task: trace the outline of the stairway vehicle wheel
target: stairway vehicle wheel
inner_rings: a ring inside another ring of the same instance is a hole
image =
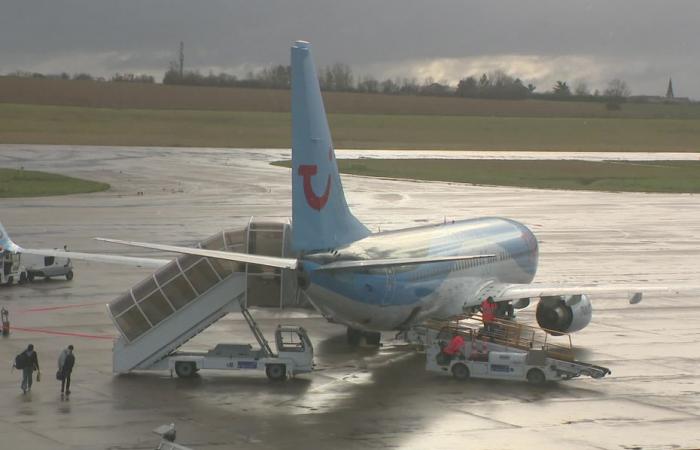
[[[27,281],[27,276],[26,272],[24,272],[20,274],[18,283],[21,285],[21,284],[25,284]]]
[[[193,377],[197,371],[196,364],[193,362],[179,361],[175,363],[175,371],[178,377],[185,378]]]
[[[282,381],[286,379],[287,375],[286,370],[286,366],[283,364],[268,364],[266,367],[266,374],[270,380],[275,381]]]
[[[67,272],[65,276],[66,278],[66,280],[71,281],[73,279],[74,275],[73,271],[71,270]]]
[[[28,272],[27,278],[28,276],[28,281],[32,282],[34,280],[35,276],[33,272]]]
[[[13,282],[14,281],[13,276],[9,276],[5,284],[7,286],[11,286]]]
[[[453,365],[451,370],[454,377],[459,380],[466,380],[470,377],[470,373],[469,369],[466,365],[461,363],[458,363]]]
[[[544,373],[540,369],[534,368],[527,371],[527,379],[531,384],[540,385],[544,384],[546,380]]]

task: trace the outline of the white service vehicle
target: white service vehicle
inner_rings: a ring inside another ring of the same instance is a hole
[[[23,284],[28,281],[28,274],[26,268],[24,267],[21,254],[13,253],[9,251],[0,251],[0,285],[10,285],[14,282],[21,284]]]
[[[259,350],[248,344],[218,344],[211,350],[207,352],[174,352],[169,355],[161,362],[153,366],[152,369],[166,368],[175,372],[180,377],[192,377],[200,370],[208,369],[223,370],[253,370],[264,371],[269,379],[275,381],[281,381],[301,373],[307,373],[313,371],[313,346],[304,327],[279,325],[275,331],[275,342],[278,353],[274,353],[247,309],[243,308],[242,312],[260,346]]]
[[[36,277],[42,277],[46,279],[53,277],[64,277],[69,281],[73,279],[74,275],[72,263],[70,258],[64,258],[52,256],[26,255],[25,260],[27,263],[27,273],[29,281],[33,281]]]
[[[532,327],[507,320],[496,320],[488,332],[480,326],[480,322],[473,319],[463,319],[441,328],[426,350],[426,369],[433,372],[452,374],[456,379],[480,378],[525,381],[535,384],[542,384],[548,381],[566,380],[583,375],[595,378],[601,378],[611,373],[609,369],[575,360],[571,345],[571,337],[567,334],[558,336],[560,343],[551,343],[553,338],[539,328]],[[446,355],[443,350],[450,340],[457,335],[461,336],[465,342],[456,355]]]

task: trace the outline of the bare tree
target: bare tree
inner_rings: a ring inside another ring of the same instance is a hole
[[[584,80],[579,80],[575,82],[574,90],[574,94],[577,96],[590,96],[591,94],[590,90],[587,84]]]
[[[553,95],[564,97],[565,96],[571,96],[571,92],[569,87],[565,81],[557,81],[552,90]]]
[[[180,40],[179,53],[179,60],[178,58],[179,65],[178,67],[179,71],[179,75],[181,79],[182,78],[184,74],[184,42]]]
[[[624,98],[630,96],[631,92],[626,82],[622,80],[618,79],[612,79],[608,84],[608,86],[604,92],[604,95],[608,97],[615,97]]]

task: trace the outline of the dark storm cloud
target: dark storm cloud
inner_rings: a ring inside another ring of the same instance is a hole
[[[451,73],[441,73],[444,79],[455,80],[479,58],[498,60],[512,70],[524,56],[547,66],[548,77],[539,78],[544,84],[559,73],[573,78],[579,69],[571,61],[584,61],[583,70],[592,64],[604,71],[596,82],[619,75],[627,77],[637,92],[656,85],[672,74],[678,88],[700,97],[700,83],[696,79],[700,65],[697,24],[700,13],[700,2],[693,0],[652,1],[648,0],[537,1],[515,0],[492,1],[402,0],[335,2],[326,0],[198,1],[169,0],[115,1],[100,0],[2,1],[0,5],[0,72],[31,70],[107,73],[131,70],[162,72],[174,57],[179,40],[186,43],[186,62],[190,67],[232,69],[287,61],[289,43],[297,38],[313,41],[319,65],[340,61],[362,68],[382,69],[388,74],[392,68],[412,68],[413,72],[424,74],[417,67],[433,60],[453,61]]]

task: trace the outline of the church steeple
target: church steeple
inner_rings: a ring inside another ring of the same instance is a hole
[[[671,99],[675,98],[674,97],[673,87],[671,78],[669,78],[669,81],[667,90],[666,94],[666,98]]]

